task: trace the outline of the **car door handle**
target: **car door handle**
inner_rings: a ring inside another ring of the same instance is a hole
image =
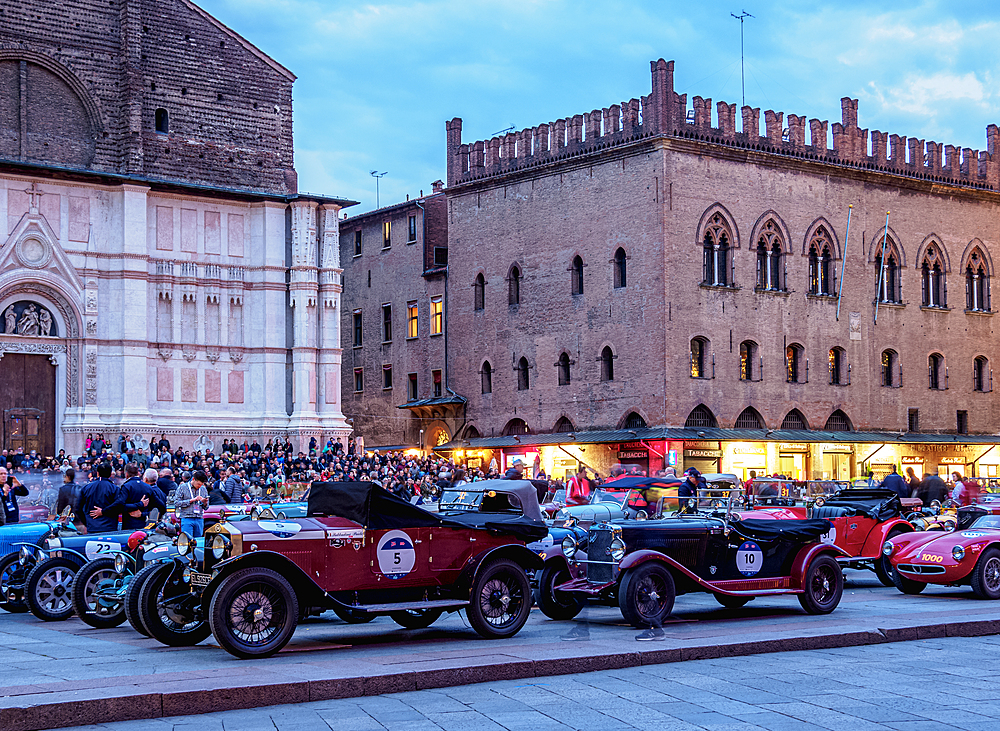
[[[477,539],[473,537],[471,537],[469,538],[470,542],[475,542]]]
[[[423,542],[422,539],[415,539],[414,542],[414,544],[418,544]]]

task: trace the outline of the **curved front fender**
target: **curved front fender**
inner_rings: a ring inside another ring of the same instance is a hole
[[[914,528],[910,522],[900,517],[888,520],[874,527],[868,537],[862,550],[862,556],[881,556],[881,550],[883,545],[886,541],[889,533],[898,527],[902,528],[904,532],[913,532]]]
[[[803,546],[799,551],[793,563],[790,574],[793,584],[802,588],[805,571],[814,558],[822,554],[827,553],[836,558],[840,556],[851,556],[848,552],[833,544],[815,543]]]
[[[237,571],[247,568],[268,568],[276,571],[289,581],[298,596],[300,605],[311,606],[320,606],[328,604],[330,600],[323,589],[297,565],[282,554],[270,551],[254,551],[227,560],[224,564],[217,564],[218,571],[202,591],[201,598],[204,616],[208,616],[209,606],[212,597],[223,580]]]

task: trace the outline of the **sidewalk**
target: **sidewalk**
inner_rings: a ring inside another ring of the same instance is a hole
[[[287,649],[274,658],[240,662],[208,641],[195,648],[168,648],[135,633],[128,625],[112,630],[92,630],[77,620],[52,624],[41,623],[29,615],[0,615],[0,729],[18,731],[375,695],[484,682],[643,666],[662,663],[793,650],[823,649],[938,637],[987,635],[1000,632],[1000,603],[977,601],[967,588],[933,588],[919,596],[904,596],[859,572],[849,572],[843,602],[832,615],[805,616],[794,597],[760,598],[740,610],[723,610],[709,595],[680,596],[662,642],[636,642],[638,631],[624,625],[618,610],[591,606],[574,622],[552,622],[535,610],[522,632],[508,641],[480,640],[458,614],[449,615],[425,631],[404,631],[386,617],[366,625],[350,626],[326,616],[302,626]]]

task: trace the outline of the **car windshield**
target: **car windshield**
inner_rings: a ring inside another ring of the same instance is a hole
[[[1000,515],[985,515],[978,518],[969,528],[994,529],[1000,529]]]
[[[483,491],[446,489],[442,491],[439,504],[439,510],[451,510],[474,511],[478,510],[483,498]]]
[[[550,492],[546,497],[546,502],[559,503],[565,503],[566,499],[566,493],[565,489],[558,489]]]
[[[603,503],[611,503],[622,507],[631,491],[627,490],[616,490],[605,488],[598,488],[593,493],[591,501],[592,504]]]

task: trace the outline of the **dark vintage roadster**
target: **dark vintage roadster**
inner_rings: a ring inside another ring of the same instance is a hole
[[[276,653],[289,641],[300,618],[329,609],[359,620],[386,614],[406,629],[427,627],[443,613],[465,609],[471,626],[484,638],[507,638],[519,631],[527,619],[532,600],[527,572],[540,566],[540,558],[525,545],[543,538],[549,530],[541,519],[536,490],[528,481],[500,480],[476,484],[482,495],[477,510],[461,509],[430,513],[369,482],[311,484],[307,519],[222,522],[206,531],[203,561],[195,560],[192,540],[182,533],[177,542],[182,557],[151,571],[162,572],[162,579],[144,581],[139,609],[149,629],[166,626],[195,642],[207,636],[209,627],[220,645],[238,658],[265,657]]]
[[[574,618],[588,600],[619,606],[624,618],[635,627],[659,626],[671,612],[676,595],[692,592],[710,592],[725,607],[740,607],[758,596],[795,595],[806,612],[813,614],[830,613],[839,603],[843,589],[843,576],[837,558],[845,553],[836,546],[820,542],[820,537],[831,528],[827,520],[740,520],[724,509],[713,514],[675,515],[658,519],[622,520],[590,526],[585,546],[568,536],[561,547],[561,556],[548,556],[539,580],[539,606],[546,615],[556,619]],[[586,549],[586,558],[578,558],[581,547]]]

